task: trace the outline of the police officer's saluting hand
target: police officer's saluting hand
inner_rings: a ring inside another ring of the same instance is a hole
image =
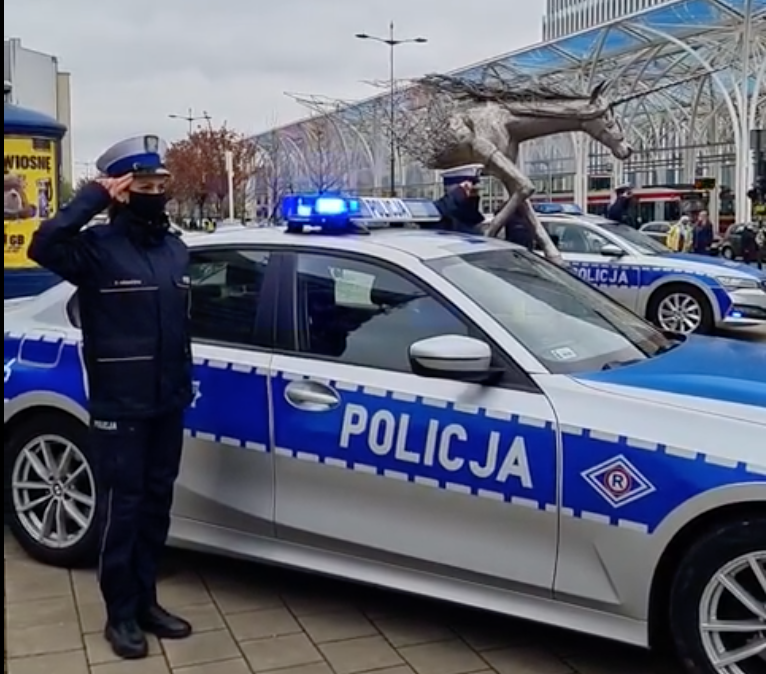
[[[110,148],[96,163],[104,177],[83,187],[69,204],[38,228],[28,252],[34,261],[77,286],[85,368],[87,372],[93,449],[97,467],[103,526],[99,578],[107,612],[105,636],[118,656],[131,660],[147,656],[147,632],[165,639],[181,639],[191,635],[191,625],[158,606],[156,588],[158,565],[168,532],[174,483],[178,474],[182,447],[184,411],[192,399],[191,354],[188,321],[189,306],[188,251],[181,239],[171,231],[166,213],[168,173],[163,163],[167,145],[154,135],[128,139]],[[86,227],[94,217],[107,209],[110,223]]]

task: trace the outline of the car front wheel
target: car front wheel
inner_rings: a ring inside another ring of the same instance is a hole
[[[692,674],[762,674],[766,669],[766,528],[766,517],[758,517],[720,525],[692,546],[681,564],[671,591],[670,619],[672,634],[683,662]]]
[[[94,465],[87,443],[87,429],[82,423],[70,417],[49,413],[42,413],[24,420],[5,443],[5,469],[4,473],[8,523],[14,536],[29,555],[40,562],[60,567],[77,567],[92,562],[96,556],[98,537],[97,514],[97,494]]]
[[[702,290],[690,284],[678,283],[659,288],[654,294],[650,300],[647,312],[647,318],[661,329],[668,332],[685,335],[689,335],[693,333],[708,334],[713,331],[715,323],[713,312],[710,302]]]

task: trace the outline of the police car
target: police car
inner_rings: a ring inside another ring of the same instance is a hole
[[[766,663],[766,353],[763,346],[697,336],[671,338],[567,271],[503,241],[408,227],[433,226],[440,220],[432,202],[295,197],[284,204],[288,228],[234,228],[190,237],[196,395],[188,414],[185,453],[174,506],[171,544],[304,569],[459,603],[644,646],[672,644],[691,671],[709,674],[756,674]],[[5,305],[4,364],[5,483],[12,530],[25,549],[39,561],[67,566],[90,560],[97,546],[95,473],[86,438],[87,419],[76,293],[64,283],[38,297]]]
[[[632,310],[644,316],[662,329],[684,334],[712,332],[715,327],[748,327],[766,323],[766,273],[742,263],[699,255],[674,253],[647,234],[596,216],[586,215],[571,204],[537,204],[536,212],[574,272]]]

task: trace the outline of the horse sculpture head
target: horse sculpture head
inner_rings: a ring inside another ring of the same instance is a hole
[[[604,95],[606,84],[605,82],[596,86],[593,90],[584,111],[588,113],[583,116],[581,123],[581,129],[592,138],[607,147],[618,160],[627,160],[633,153],[633,149],[627,141],[624,131],[612,104]]]

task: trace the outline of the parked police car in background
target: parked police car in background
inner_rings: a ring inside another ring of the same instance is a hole
[[[571,207],[564,213],[560,204],[538,204],[536,209],[544,225],[557,244],[566,262],[582,278],[665,330],[683,334],[710,333],[716,327],[748,327],[766,323],[766,273],[741,263],[699,255],[674,253],[653,238],[628,226],[617,224],[596,216],[573,213]]]
[[[508,243],[479,237],[376,226],[385,223],[439,221],[432,202],[294,198],[285,204],[290,230],[237,228],[190,237],[196,397],[187,418],[188,437],[174,507],[172,543],[325,573],[492,610],[640,645],[658,644],[668,637],[692,673],[757,674],[766,663],[766,355],[762,346],[694,336],[672,339],[565,270]],[[77,303],[71,287],[63,283],[38,298],[6,305],[4,345],[5,477],[12,531],[33,557],[52,564],[73,565],[91,559],[98,543],[94,518],[98,500],[87,437],[86,390],[80,356]]]

